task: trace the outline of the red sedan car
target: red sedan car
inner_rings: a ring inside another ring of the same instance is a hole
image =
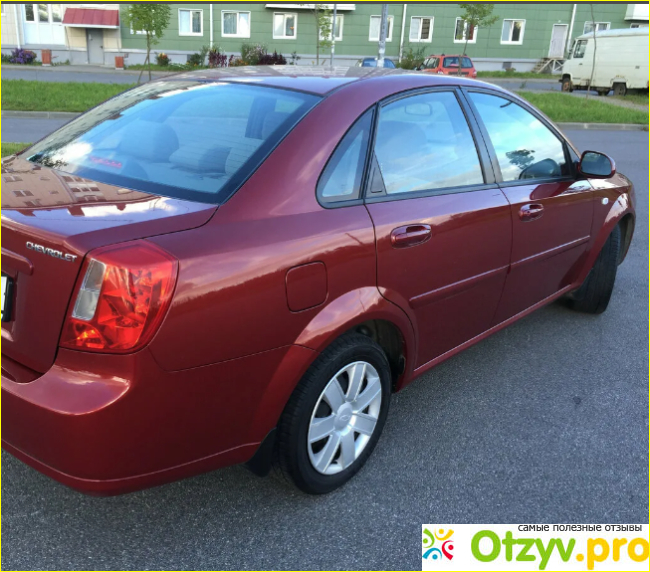
[[[451,55],[446,55],[432,55],[425,59],[418,69],[421,71],[443,75],[459,75],[459,62],[463,62],[460,72],[461,76],[473,78],[477,78],[477,72],[471,59],[467,56]]]
[[[283,67],[196,72],[146,84],[107,101],[2,165],[2,446],[23,461],[66,485],[88,493],[113,495],[244,462],[261,475],[273,466],[309,494],[331,492],[356,474],[374,450],[386,421],[392,394],[429,369],[542,306],[564,296],[576,310],[598,313],[606,308],[634,230],[634,188],[607,157],[591,150],[581,156],[549,120],[516,96],[499,88],[456,77],[355,68],[337,75],[315,75]]]

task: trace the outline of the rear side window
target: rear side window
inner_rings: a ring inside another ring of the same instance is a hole
[[[30,149],[29,161],[93,180],[155,194],[210,203],[223,202],[247,179],[278,143],[320,99],[316,96],[280,89],[233,83],[178,80],[156,82],[125,92],[68,124]]]
[[[330,160],[321,177],[318,188],[318,195],[322,203],[331,203],[353,200],[360,198],[361,188],[366,159],[373,116],[372,109],[359,118],[342,140]]]
[[[477,150],[469,127],[456,96],[451,92],[432,92],[398,100],[382,108],[378,124],[375,146],[375,152],[388,195],[483,184],[483,177]]]
[[[528,179],[561,177],[569,174],[563,144],[554,133],[533,115],[517,104],[502,97],[480,93],[469,93],[479,113],[495,149],[504,182]]]
[[[458,67],[459,57],[455,56],[444,57],[443,64],[443,68],[454,67]],[[467,57],[462,57],[462,68],[472,68],[473,66],[471,60]]]

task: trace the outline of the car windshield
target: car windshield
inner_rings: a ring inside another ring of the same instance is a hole
[[[316,96],[282,89],[223,82],[200,82],[183,80],[149,83],[119,95],[78,118],[26,151],[25,156],[31,162],[104,183],[165,196],[209,203],[222,203],[251,175],[282,139],[321,99]]]
[[[456,57],[445,57],[443,61],[443,67],[445,68],[454,67],[458,67],[459,57],[455,56]],[[467,57],[462,57],[462,68],[472,68],[473,66],[471,60]]]

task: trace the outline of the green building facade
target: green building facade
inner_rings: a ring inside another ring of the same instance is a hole
[[[185,63],[189,54],[199,52],[203,46],[217,46],[228,54],[239,54],[244,43],[265,45],[270,52],[276,50],[289,59],[292,53],[300,55],[299,65],[316,65],[317,26],[312,4],[284,3],[172,3],[172,22],[154,51],[168,54],[173,62]],[[495,3],[494,14],[499,19],[492,26],[477,29],[471,36],[467,52],[474,60],[478,69],[495,70],[512,67],[520,71],[532,70],[543,58],[563,59],[574,38],[593,29],[590,3]],[[463,34],[468,33],[459,19],[463,10],[459,4],[441,3],[389,3],[389,36],[386,49],[387,56],[397,61],[401,53],[424,48],[425,54],[458,53],[464,49]],[[365,57],[377,55],[381,3],[357,3],[353,4],[337,4],[337,33],[335,65],[350,65]],[[598,29],[628,28],[648,25],[648,4],[594,3],[594,19]],[[127,57],[127,63],[141,63],[144,59],[144,37],[121,24],[121,50]],[[329,48],[321,49],[320,60],[329,62]]]

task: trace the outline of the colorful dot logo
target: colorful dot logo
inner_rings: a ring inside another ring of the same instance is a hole
[[[438,529],[432,532],[428,529],[424,529],[423,534],[423,551],[422,558],[426,560],[441,561],[445,559],[451,561],[454,556],[453,554],[454,546],[452,537],[455,531],[451,530]]]

